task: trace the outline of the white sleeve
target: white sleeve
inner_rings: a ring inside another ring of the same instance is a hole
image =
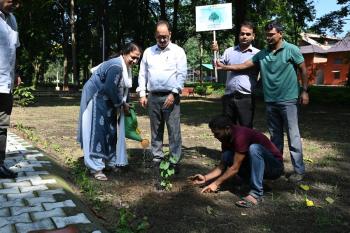
[[[139,73],[138,80],[138,86],[136,90],[138,93],[139,91],[139,96],[142,97],[146,96],[146,92],[147,78],[147,50],[148,52],[147,48],[145,52],[144,52],[142,60],[141,60]]]

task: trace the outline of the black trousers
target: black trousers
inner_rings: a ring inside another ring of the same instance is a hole
[[[0,165],[3,165],[5,158],[6,149],[7,133],[7,129],[10,125],[10,116],[12,111],[13,103],[13,96],[12,94],[0,93]]]
[[[223,114],[228,116],[232,121],[235,124],[251,128],[253,127],[253,122],[255,107],[255,100],[254,95],[248,94],[234,93],[236,94],[224,95],[222,98]]]

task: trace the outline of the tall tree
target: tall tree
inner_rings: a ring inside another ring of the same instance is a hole
[[[316,23],[311,27],[310,26],[310,30],[316,32],[316,33],[325,34],[326,34],[328,30],[330,32],[335,36],[336,36],[344,32],[343,28],[346,23],[345,20],[350,20],[347,18],[350,14],[350,0],[338,0],[337,3],[338,4],[342,6],[339,10],[335,11],[333,11],[317,19]]]

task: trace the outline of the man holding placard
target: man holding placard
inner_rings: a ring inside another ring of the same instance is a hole
[[[239,125],[251,128],[253,127],[253,119],[255,106],[254,95],[254,91],[257,81],[258,73],[257,69],[255,67],[241,71],[232,71],[229,78],[227,78],[226,83],[225,93],[222,98],[223,114],[229,117],[233,123]],[[253,47],[252,43],[255,37],[253,24],[250,22],[245,22],[241,24],[239,39],[239,45],[233,47],[227,48],[219,60],[221,64],[229,65],[234,64],[240,64],[250,59],[260,51],[257,48]],[[212,45],[212,50],[215,51],[219,50],[217,42],[215,40]]]
[[[241,64],[225,65],[217,61],[218,68],[225,70],[239,71],[254,67],[259,67],[261,74],[263,85],[264,98],[266,103],[267,119],[268,128],[271,136],[271,140],[282,153],[284,144],[284,129],[286,129],[288,140],[288,144],[292,163],[294,168],[294,172],[288,179],[293,182],[299,182],[304,178],[305,168],[303,158],[302,146],[298,123],[298,98],[301,105],[307,105],[309,102],[308,87],[308,78],[306,70],[306,66],[302,54],[297,46],[287,42],[283,38],[283,28],[278,21],[271,21],[265,26],[266,38],[268,47],[262,50],[247,61]],[[297,68],[301,74],[302,88],[301,94],[299,92],[299,84],[297,76]]]

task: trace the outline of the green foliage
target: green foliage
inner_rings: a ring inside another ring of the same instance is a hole
[[[14,96],[15,104],[17,104],[23,107],[27,106],[33,103],[35,98],[32,92],[34,91],[34,88],[32,87],[25,87],[20,85],[16,87],[14,91]]]
[[[141,219],[138,219],[136,215],[126,208],[121,208],[119,211],[119,218],[118,220],[116,233],[140,233],[147,232],[147,229],[149,229],[150,225],[146,216]]]
[[[162,161],[159,166],[160,172],[160,176],[161,180],[160,185],[165,189],[163,190],[170,191],[172,187],[172,185],[170,179],[175,173],[175,169],[174,168],[171,164],[176,164],[176,159],[168,153],[166,153],[163,160]]]
[[[101,201],[98,196],[98,189],[96,188],[96,184],[92,182],[88,175],[88,169],[81,163],[77,160],[71,157],[66,157],[65,161],[66,165],[70,168],[70,170],[73,175],[75,183],[79,186],[82,191],[91,202],[95,210],[100,210],[102,205]]]
[[[350,101],[350,87],[327,87],[323,86],[321,87],[315,86],[311,86],[310,89],[309,94],[311,103],[329,103],[348,104]]]
[[[207,95],[211,95],[212,94],[214,90],[213,86],[209,85],[211,86],[207,86],[206,89],[205,95],[206,94]]]
[[[206,94],[206,87],[202,85],[199,85],[194,88],[194,92],[199,95],[201,95],[201,96]]]
[[[199,95],[203,96],[204,95],[212,95],[210,94],[223,95],[224,93],[224,86],[223,84],[215,83],[206,83],[198,84],[200,83],[196,83],[191,85],[195,86],[194,87],[194,92]]]
[[[17,123],[15,126],[16,129],[22,132],[25,136],[25,137],[31,141],[36,143],[39,142],[39,138],[34,132],[32,128],[24,126],[22,123]]]

